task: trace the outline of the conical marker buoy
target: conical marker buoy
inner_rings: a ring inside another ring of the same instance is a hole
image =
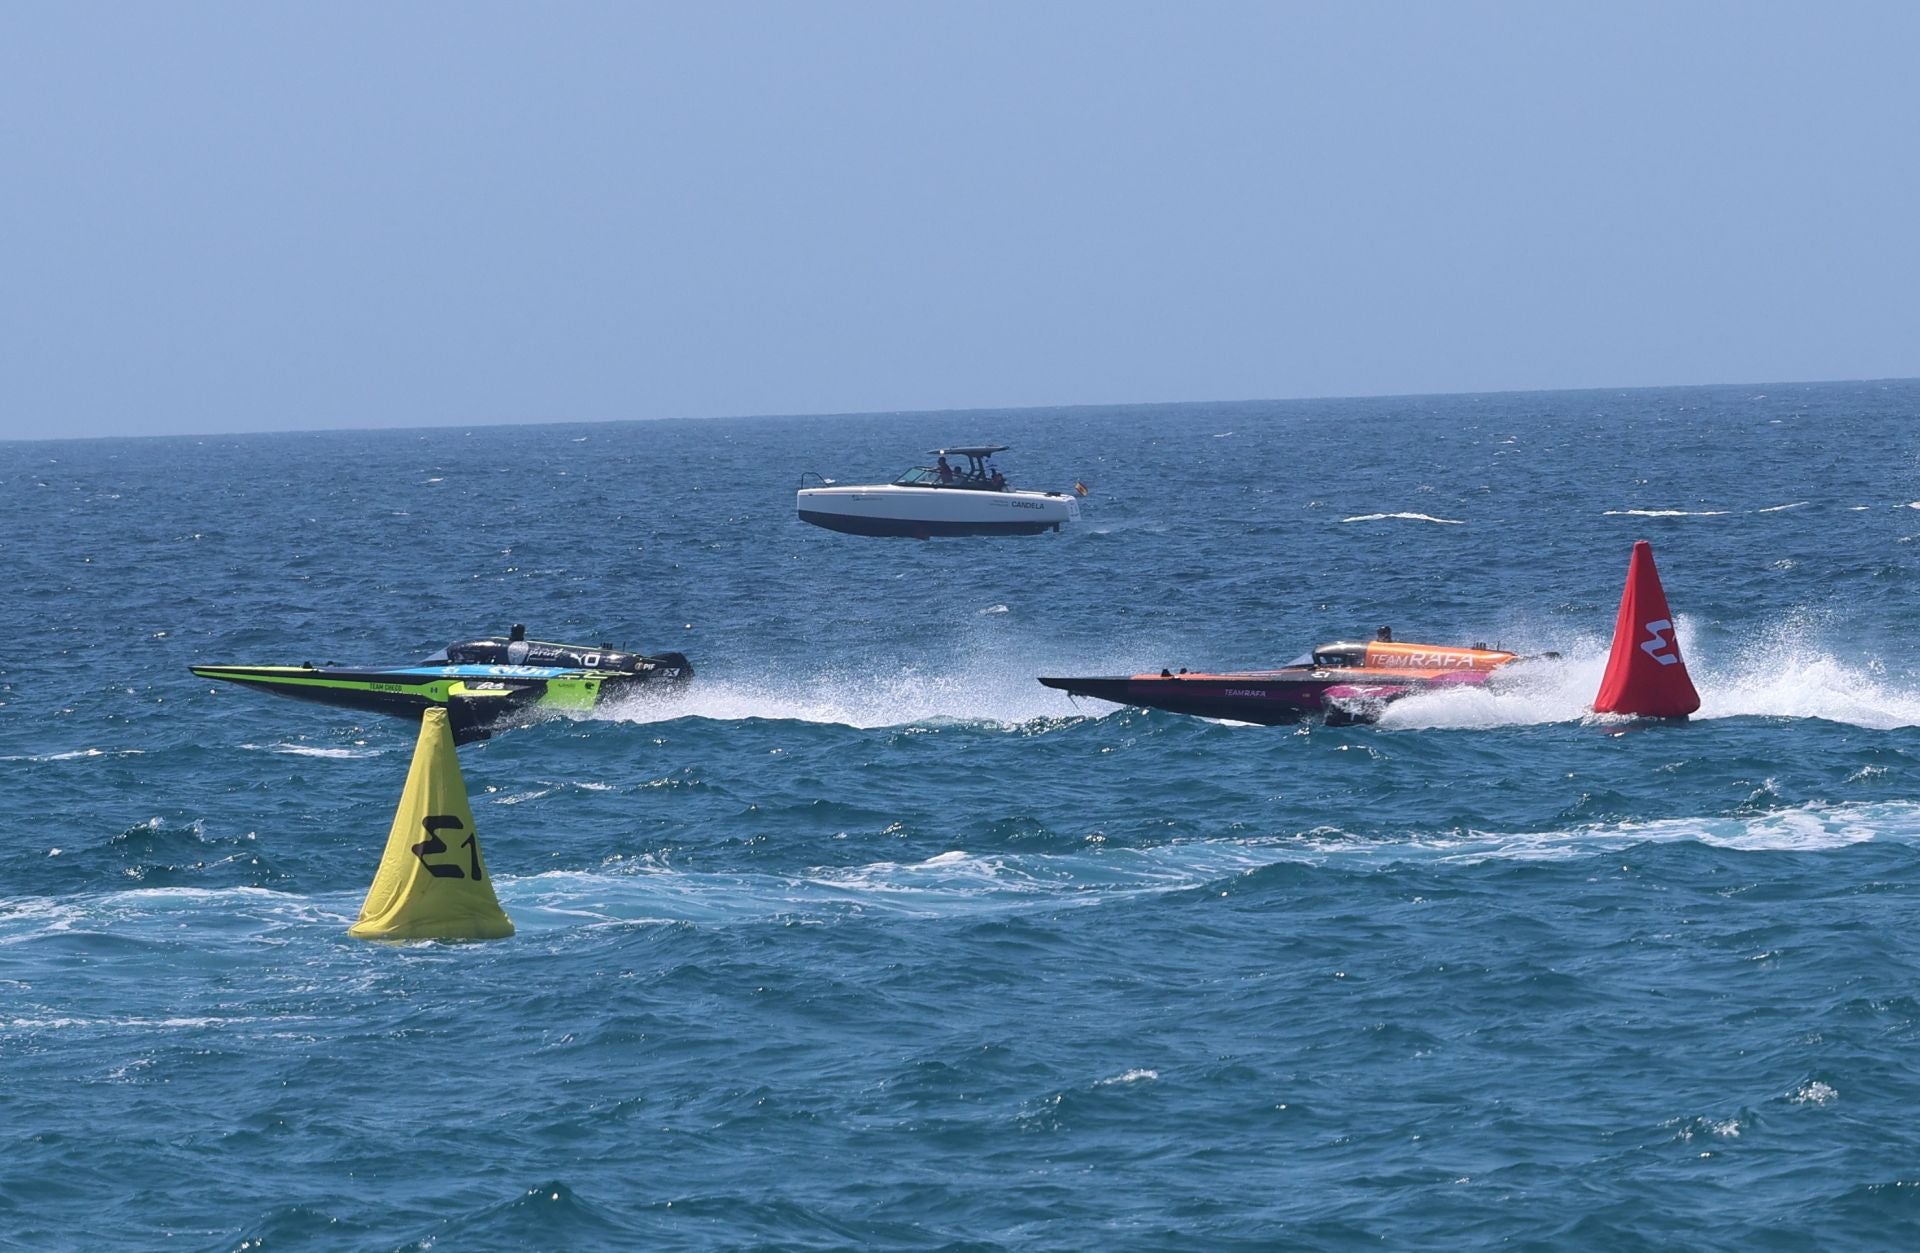
[[[503,938],[513,934],[514,926],[501,907],[482,860],[465,783],[461,773],[446,710],[435,706],[425,711],[413,759],[378,870],[351,935],[362,938],[396,940],[427,939],[470,940]]]
[[[1635,542],[1614,632],[1608,665],[1592,707],[1595,712],[1659,718],[1682,718],[1697,710],[1701,703],[1681,656],[1674,624],[1655,565],[1650,544],[1642,540]]]

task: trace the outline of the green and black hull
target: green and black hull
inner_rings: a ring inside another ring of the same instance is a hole
[[[194,674],[325,706],[418,720],[425,709],[440,706],[448,711],[456,744],[485,739],[496,730],[539,713],[589,711],[608,702],[643,694],[675,693],[692,676],[692,668],[681,654],[669,653],[651,657],[577,650],[597,661],[604,657],[623,668],[605,669],[568,666],[428,662],[412,666],[383,669],[337,667],[204,665],[191,667]]]

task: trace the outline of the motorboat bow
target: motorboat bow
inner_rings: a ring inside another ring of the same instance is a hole
[[[453,644],[419,663],[391,668],[207,665],[191,666],[192,674],[333,707],[417,719],[429,706],[447,708],[456,744],[486,739],[496,730],[541,711],[587,711],[607,702],[640,693],[663,694],[678,690],[694,673],[685,656],[674,651],[647,656],[610,648],[527,640],[517,625],[508,638],[491,637]]]
[[[1340,642],[1325,644],[1287,666],[1273,670],[1221,673],[1162,670],[1158,673],[1099,677],[1040,677],[1039,683],[1080,696],[1198,716],[1268,725],[1292,723],[1318,717],[1336,725],[1375,721],[1390,702],[1414,694],[1452,686],[1484,684],[1505,666],[1519,659],[1518,654],[1481,645],[1458,647],[1378,640],[1364,643]]]
[[[966,446],[931,450],[936,465],[912,468],[891,484],[844,485],[813,475],[804,476],[797,497],[798,516],[803,521],[835,531],[861,535],[928,539],[935,536],[1015,535],[1058,531],[1065,522],[1079,520],[1079,502],[1072,493],[1024,490],[1011,487],[992,465],[992,455],[1009,450],[1007,446]],[[948,459],[964,460],[964,466],[950,463]]]

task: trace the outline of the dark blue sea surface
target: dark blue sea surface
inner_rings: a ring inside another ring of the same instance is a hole
[[[1900,382],[0,444],[0,1246],[12,1248],[1395,1248],[1483,1245],[1806,1249],[1920,1244],[1920,383]],[[686,652],[699,672],[684,700],[533,723],[460,751],[478,828],[516,937],[486,944],[368,944],[345,935],[372,877],[414,745],[415,728],[196,680],[191,663],[400,663],[519,622],[538,637]],[[1068,699],[1035,675],[1270,666],[1385,623],[1402,638],[1561,652],[1519,686],[1410,699],[1375,727],[1246,727]],[[916,541],[845,537],[798,523],[791,491],[805,469],[853,482],[889,478],[941,443],[1001,441],[1016,484],[1091,487],[1081,523],[1037,538]],[[1589,717],[1631,544],[1651,539],[1704,707],[1691,724],[1640,726]]]

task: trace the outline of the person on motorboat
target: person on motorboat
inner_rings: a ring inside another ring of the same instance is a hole
[[[1039,534],[1078,519],[1078,497],[1067,493],[1020,489],[988,459],[1007,448],[1002,445],[963,445],[930,449],[926,461],[907,470],[891,483],[862,485],[803,479],[795,499],[801,521],[845,533],[926,539],[938,536]]]

